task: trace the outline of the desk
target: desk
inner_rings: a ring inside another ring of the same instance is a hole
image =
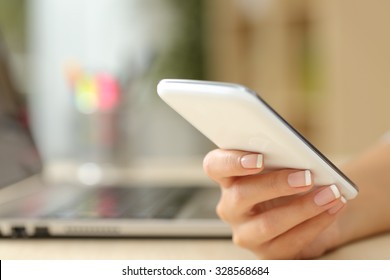
[[[346,245],[334,251],[329,253],[321,258],[326,260],[337,259],[343,259],[376,260],[380,259],[385,260],[390,260],[390,233],[376,236],[370,238]]]
[[[55,240],[0,240],[0,254],[2,259],[107,259],[236,259],[253,259],[253,255],[248,252],[236,247],[228,240],[178,240],[170,239],[166,240],[146,239],[88,239],[59,239]]]
[[[0,239],[0,259],[221,259],[255,259],[254,255],[247,251],[233,245],[231,240],[210,239],[100,239],[70,239]],[[390,233],[362,240],[345,246],[322,257],[322,259],[390,259]],[[183,181],[189,178],[205,180],[200,170],[194,171],[190,168],[182,172],[175,171],[172,176],[167,176],[168,170],[161,171],[136,172],[139,176],[125,179],[135,180],[135,179],[164,177],[169,180],[181,178]],[[13,196],[2,190],[2,200],[9,199]],[[125,172],[130,176],[133,172]],[[166,163],[163,168],[167,168]]]
[[[96,260],[101,259],[168,259],[188,259],[192,260],[201,259],[217,259],[221,260],[228,259],[240,259],[244,260],[256,258],[250,252],[234,246],[230,240],[220,240],[216,239],[206,240],[183,240],[167,239],[163,240],[155,239],[39,239],[35,240],[3,239],[0,242],[0,259],[92,259]],[[386,234],[351,244],[343,247],[322,257],[321,259],[390,259],[390,234]]]

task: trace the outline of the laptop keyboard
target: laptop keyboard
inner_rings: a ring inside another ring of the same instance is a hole
[[[181,209],[195,194],[200,189],[194,187],[176,188],[156,187],[158,188],[144,187],[137,188],[117,187],[110,187],[108,188],[101,188],[86,190],[78,199],[60,207],[43,216],[47,217],[68,218],[112,218],[145,219],[169,219],[173,218],[179,213]]]

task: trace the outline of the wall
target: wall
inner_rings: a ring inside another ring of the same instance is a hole
[[[210,79],[242,83],[256,90],[288,120],[318,147],[328,155],[356,154],[378,139],[390,127],[389,123],[390,111],[387,107],[390,101],[390,80],[388,76],[390,65],[390,36],[385,29],[390,23],[388,12],[390,3],[386,1],[350,0],[344,1],[330,0],[297,0],[227,1],[218,0],[210,2],[207,6],[208,37],[207,44],[209,56],[209,75]]]

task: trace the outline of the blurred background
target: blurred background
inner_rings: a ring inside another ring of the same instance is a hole
[[[31,123],[36,141],[46,165],[67,163],[128,166],[138,163],[140,159],[157,158],[194,161],[200,167],[202,157],[214,146],[158,99],[156,92],[156,83],[163,78],[202,79],[241,83],[255,90],[283,116],[329,157],[353,155],[373,143],[390,128],[390,52],[390,34],[385,30],[390,24],[390,2],[383,0],[374,1],[364,0],[185,0],[0,0],[0,29],[9,49],[13,75],[18,86],[28,102]]]

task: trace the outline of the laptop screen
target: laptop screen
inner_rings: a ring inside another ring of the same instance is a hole
[[[4,41],[0,35],[0,189],[10,184],[21,180],[41,171],[41,161],[31,135],[28,125],[28,121],[25,104],[22,99],[12,81],[8,61],[8,53]]]

